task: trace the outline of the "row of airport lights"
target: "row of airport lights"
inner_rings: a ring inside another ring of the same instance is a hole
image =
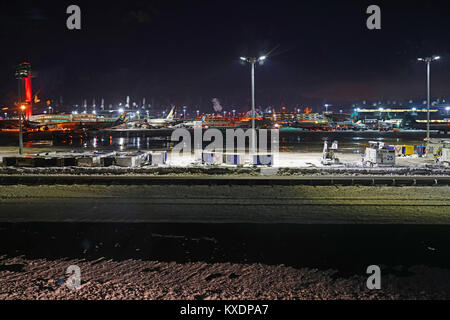
[[[259,57],[240,57],[241,60],[250,64],[251,66],[251,103],[252,111],[251,109],[252,123],[252,151],[255,151],[255,89],[255,85],[254,72],[255,64],[258,63],[262,64],[267,57],[267,54]],[[430,67],[431,63],[440,59],[440,56],[435,55],[427,57],[419,58],[416,60],[426,63],[427,67],[427,143],[429,142],[430,136]],[[325,104],[326,108],[328,112],[328,104]]]
[[[254,153],[256,149],[255,145],[256,141],[255,130],[255,66],[257,62],[261,64],[267,59],[267,55],[263,55],[259,57],[240,57],[240,60],[249,63],[251,66],[251,107],[252,129],[252,142],[251,151]],[[440,56],[433,55],[433,56],[421,58],[418,58],[418,61],[426,62],[427,68],[427,143],[429,142],[430,136],[430,68],[431,62],[439,60]],[[22,121],[22,114],[25,107],[23,104],[20,108],[21,112],[20,114],[19,129],[19,154],[23,154],[23,144]]]

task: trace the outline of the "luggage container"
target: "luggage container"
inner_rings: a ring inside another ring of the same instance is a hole
[[[147,157],[147,160],[150,165],[155,166],[159,165],[163,165],[167,163],[167,151],[153,151],[155,152],[150,152]]]
[[[217,152],[203,151],[202,156],[202,162],[209,165],[218,165],[222,164],[223,159],[223,155],[221,152]]]
[[[35,165],[35,158],[31,157],[18,157],[17,160],[17,166],[22,167],[34,167]]]
[[[2,162],[4,166],[16,166],[17,164],[17,157],[3,157]]]
[[[402,154],[405,156],[409,156],[414,155],[414,145],[403,145],[402,148]]]
[[[115,160],[114,156],[109,156],[105,157],[102,157],[100,161],[101,166],[103,167],[107,167],[111,166],[115,164]]]
[[[36,157],[35,160],[35,167],[56,167],[57,165],[57,158],[53,157]]]
[[[223,163],[229,165],[235,165],[240,166],[244,165],[244,156],[243,154],[233,153],[224,153],[223,156]]]
[[[73,166],[77,166],[77,158],[75,157],[67,157],[66,156],[62,157],[56,158],[56,166],[61,167]]]
[[[416,148],[416,152],[419,157],[421,157],[425,156],[426,152],[426,146],[417,146]]]
[[[145,161],[144,157],[143,159],[143,154],[138,152],[139,153],[128,153],[120,154],[114,157],[115,161],[116,166],[127,167],[136,167],[142,165]]]
[[[397,156],[409,156],[414,155],[414,145],[396,145],[394,149]]]
[[[90,167],[99,166],[100,164],[101,156],[95,155],[85,155],[87,156],[83,156],[77,159],[77,166],[82,167]]]
[[[273,166],[274,163],[273,154],[268,153],[264,154],[263,153],[259,154],[256,154],[251,156],[251,165],[257,166],[264,165],[269,166]]]
[[[102,162],[102,158],[114,156],[117,153],[114,151],[96,151],[92,154],[88,154],[77,159],[77,165],[83,167],[87,167],[102,166],[104,162]]]

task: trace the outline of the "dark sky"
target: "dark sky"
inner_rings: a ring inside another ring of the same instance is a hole
[[[250,66],[239,63],[239,56],[263,54],[279,44],[279,47],[263,66],[256,66],[257,105],[318,106],[324,103],[349,103],[360,100],[421,99],[425,94],[425,66],[415,60],[420,56],[438,54],[443,58],[432,66],[433,96],[450,96],[450,17],[447,2],[433,1],[415,3],[411,1],[265,1],[199,1],[195,0],[123,1],[18,1],[2,1],[0,8],[0,104],[12,104],[15,100],[17,84],[13,76],[14,65],[23,61],[31,62],[36,73],[33,85],[43,99],[62,96],[66,104],[81,104],[83,99],[105,99],[107,104],[123,101],[127,95],[140,102],[143,96],[158,105],[181,104],[209,109],[211,98],[219,98],[224,106],[234,105],[244,111],[249,103]],[[66,29],[66,7],[71,4],[80,5],[82,13],[82,31],[71,31]],[[371,31],[366,28],[366,9],[369,4],[378,4],[382,11],[382,30]]]

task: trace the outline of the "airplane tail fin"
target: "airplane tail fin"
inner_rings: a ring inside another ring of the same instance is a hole
[[[115,122],[115,123],[120,124],[125,122],[126,121],[127,113],[125,112],[123,112]]]
[[[173,106],[171,110],[166,119],[168,120],[172,120],[174,116],[175,108],[177,107]]]

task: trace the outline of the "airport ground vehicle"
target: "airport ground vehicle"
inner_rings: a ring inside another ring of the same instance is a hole
[[[362,159],[363,165],[375,166],[376,165],[395,165],[395,161],[396,157],[395,151],[393,147],[386,145],[382,142],[376,141],[369,141],[369,147],[366,148],[365,153]]]

